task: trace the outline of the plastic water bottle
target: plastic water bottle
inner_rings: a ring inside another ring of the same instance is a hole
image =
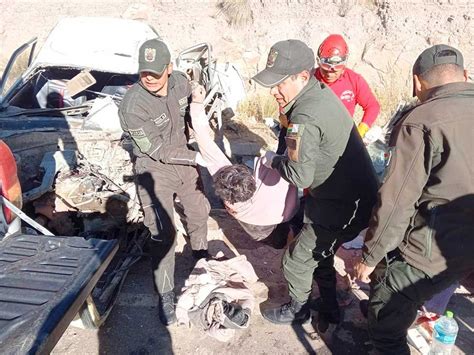
[[[456,338],[458,331],[458,325],[456,321],[453,317],[453,312],[447,311],[445,316],[441,317],[435,322],[432,337],[432,342],[429,354],[432,355],[450,355],[453,348]]]

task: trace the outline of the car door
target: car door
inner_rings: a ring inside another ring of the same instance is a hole
[[[31,64],[34,54],[34,50],[37,42],[37,38],[34,38],[21,46],[12,54],[2,75],[0,83],[0,107],[4,107],[6,102],[8,102],[9,94],[17,87],[21,84],[27,70]]]

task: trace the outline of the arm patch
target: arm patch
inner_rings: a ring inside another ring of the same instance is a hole
[[[131,137],[142,153],[145,153],[149,151],[152,145],[145,132],[142,128],[138,128],[140,129],[131,129],[130,128],[129,133]]]
[[[304,129],[304,124],[295,124],[291,123],[288,127],[287,132],[285,139],[287,146],[287,152],[289,159],[295,162],[299,162],[299,154],[301,146],[302,140],[302,136]]]

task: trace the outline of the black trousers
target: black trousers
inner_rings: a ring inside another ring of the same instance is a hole
[[[174,222],[174,212],[175,198],[179,198],[180,205],[182,210],[180,214],[183,224],[190,239],[192,250],[207,249],[207,223],[210,206],[208,201],[202,191],[197,167],[162,164],[147,158],[138,158],[135,164],[135,172],[137,176],[138,194],[144,214],[144,224],[150,230],[151,238],[149,243],[155,286],[160,294],[174,290],[175,249],[176,241],[176,228]]]

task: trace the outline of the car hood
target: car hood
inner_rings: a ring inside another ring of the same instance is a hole
[[[137,21],[117,18],[95,17],[77,17],[63,19],[53,28],[32,64],[33,67],[53,66],[83,68],[100,71],[129,74],[135,74],[138,70],[138,48],[146,40],[159,37],[155,30],[147,24]]]

